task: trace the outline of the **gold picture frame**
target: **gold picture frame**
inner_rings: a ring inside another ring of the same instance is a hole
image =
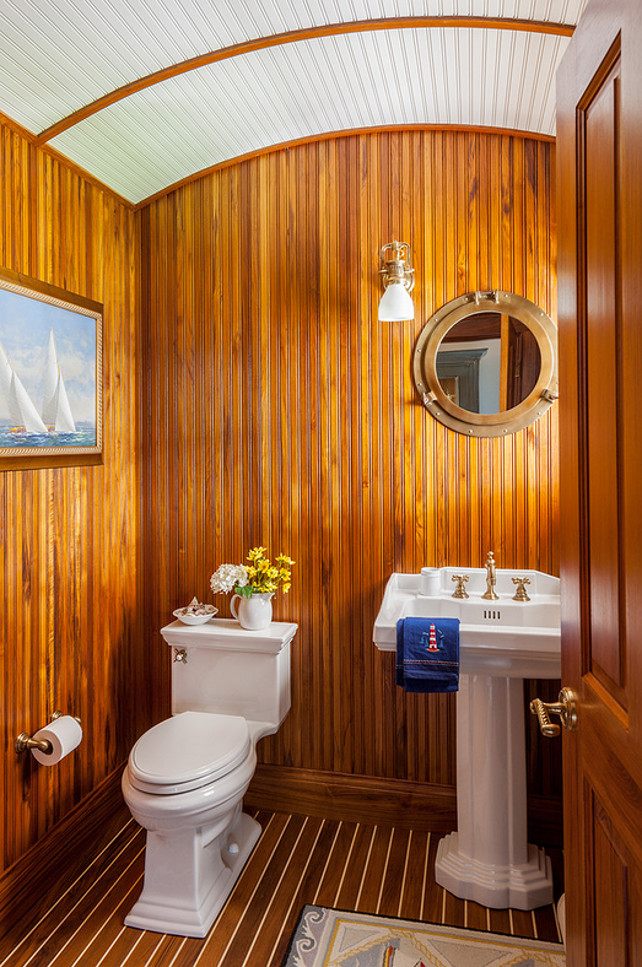
[[[102,349],[103,329],[103,308],[101,304],[7,269],[0,269],[0,470],[98,464],[102,462],[103,398]]]

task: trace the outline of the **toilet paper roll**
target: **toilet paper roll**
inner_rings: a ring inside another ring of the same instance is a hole
[[[54,765],[71,752],[80,744],[83,734],[81,726],[71,715],[63,715],[35,733],[33,738],[50,742],[52,749],[52,753],[46,753],[36,749],[31,750],[33,757],[41,764],[47,766]]]

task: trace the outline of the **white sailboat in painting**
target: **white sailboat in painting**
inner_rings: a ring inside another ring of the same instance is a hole
[[[13,423],[12,432],[18,432],[34,434],[47,433],[47,427],[36,408],[19,378],[13,369],[2,346],[0,344],[0,384],[6,400],[11,422]]]
[[[42,414],[42,419],[47,429],[57,432],[74,433],[76,428],[69,403],[63,379],[58,362],[54,338],[53,329],[50,333],[46,362]]]

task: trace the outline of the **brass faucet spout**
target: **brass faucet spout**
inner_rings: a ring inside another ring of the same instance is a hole
[[[498,600],[499,598],[495,590],[497,578],[496,577],[496,568],[493,551],[489,551],[487,554],[486,566],[486,584],[487,590],[482,596],[483,599],[488,600]]]

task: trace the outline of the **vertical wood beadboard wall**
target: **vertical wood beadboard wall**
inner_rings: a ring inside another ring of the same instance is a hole
[[[140,676],[143,655],[142,620],[137,563],[140,527],[140,446],[137,427],[140,383],[138,316],[139,234],[134,210],[51,155],[37,148],[11,124],[0,125],[0,265],[104,304],[104,462],[102,466],[0,472],[0,585],[2,597],[2,632],[0,636],[0,695],[3,756],[0,766],[0,874],[13,863],[125,758],[137,734],[148,725]],[[29,753],[18,756],[14,748],[15,737],[24,729],[31,734],[45,724],[56,708],[81,716],[85,736],[79,750],[51,769],[38,766]]]
[[[406,695],[394,685],[393,657],[376,651],[370,634],[386,580],[393,571],[416,571],[423,565],[480,566],[492,548],[500,566],[558,572],[557,407],[531,428],[503,439],[471,440],[446,429],[429,416],[418,399],[411,376],[412,349],[423,324],[440,305],[468,290],[502,288],[528,297],[555,317],[555,247],[553,149],[549,143],[495,134],[412,131],[339,137],[262,155],[208,175],[143,208],[141,285],[145,354],[145,537],[149,627],[161,663],[154,717],[168,714],[169,658],[156,630],[193,594],[210,601],[209,575],[221,562],[239,562],[255,543],[296,559],[292,593],[275,598],[275,618],[300,624],[293,654],[292,711],[277,735],[260,743],[262,762],[360,775],[454,784],[454,703],[452,697]],[[415,323],[378,324],[378,249],[393,238],[411,242],[416,273]],[[545,794],[560,792],[555,754],[535,740],[529,759],[530,789]],[[216,597],[222,615],[229,614],[226,597]]]

